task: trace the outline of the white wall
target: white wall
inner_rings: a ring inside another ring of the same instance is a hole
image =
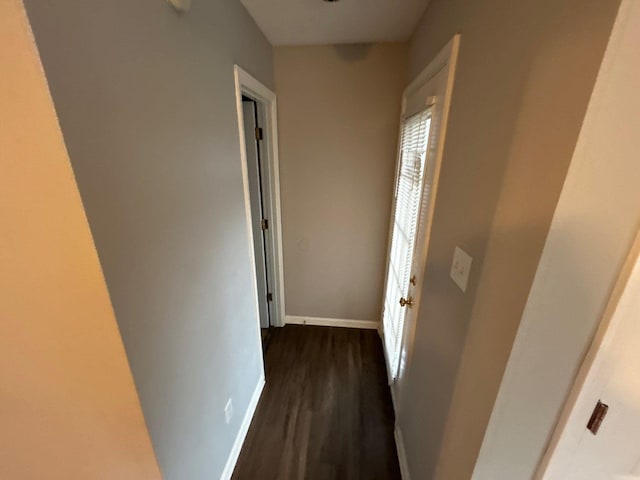
[[[379,321],[386,260],[390,211],[394,180],[401,95],[406,82],[406,44],[374,44],[365,45],[277,47],[274,54],[278,109],[285,282],[287,315]]]
[[[640,222],[640,166],[638,155],[640,124],[640,58],[637,53],[640,42],[640,3],[634,0],[624,0],[596,84],[523,316],[473,477],[477,480],[492,480],[498,478],[531,479],[543,453],[577,372],[599,322],[620,269],[626,257]]]
[[[235,106],[233,63],[240,65],[267,85],[273,86],[272,49],[238,0],[194,1],[190,14],[177,15],[164,0],[55,1],[27,0],[26,4],[86,210],[160,466],[166,480],[219,479],[262,369],[242,183],[238,125]],[[229,425],[225,424],[224,405],[231,396],[236,414]]]
[[[153,451],[96,252],[26,15],[21,0],[0,0],[0,215],[0,478],[7,480],[41,479],[56,480],[116,479],[123,480],[161,480],[161,475]]]

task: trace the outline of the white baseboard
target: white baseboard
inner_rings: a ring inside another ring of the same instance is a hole
[[[378,330],[379,326],[379,321],[340,319],[317,317],[296,316],[286,315],[285,318],[285,324],[294,324],[319,326],[340,327],[364,329],[371,329]]]
[[[400,428],[396,422],[394,430],[394,434],[397,452],[402,480],[410,480],[410,478],[403,438]]]
[[[234,470],[244,442],[254,415],[262,392],[265,384],[265,379],[263,375],[259,380],[257,384],[244,417],[222,474],[219,480],[230,480]]]

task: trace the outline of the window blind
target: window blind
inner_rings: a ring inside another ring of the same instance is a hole
[[[401,129],[400,162],[395,189],[395,205],[390,254],[383,316],[384,336],[388,365],[391,374],[395,380],[400,362],[401,346],[406,309],[400,306],[399,301],[401,297],[407,297],[414,253],[420,208],[431,117],[430,108],[403,120]]]

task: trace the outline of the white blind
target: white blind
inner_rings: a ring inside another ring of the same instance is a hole
[[[414,115],[404,120],[401,131],[400,162],[395,192],[395,205],[388,273],[385,296],[385,303],[383,317],[385,345],[390,372],[396,378],[400,359],[400,352],[406,308],[400,307],[399,298],[408,296],[409,284],[418,223],[431,119],[430,109]]]

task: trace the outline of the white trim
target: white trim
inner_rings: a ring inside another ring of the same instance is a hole
[[[265,152],[269,166],[270,200],[268,207],[272,238],[272,249],[270,253],[273,259],[274,277],[273,293],[274,297],[272,306],[273,316],[272,322],[276,326],[283,326],[285,322],[285,298],[281,216],[280,185],[277,128],[277,95],[240,67],[235,64],[234,71],[236,102],[241,156],[243,182],[248,231],[251,248],[251,258],[253,270],[255,288],[256,308],[259,317],[257,282],[255,275],[255,258],[253,248],[253,240],[246,150],[242,109],[242,94],[248,95],[264,104],[266,115],[266,145]]]
[[[338,327],[379,330],[379,321],[346,319],[339,319],[319,317],[296,316],[286,315],[285,318],[285,324],[291,324],[317,326]]]
[[[433,60],[412,80],[403,93],[403,114],[406,107],[405,103],[407,98],[417,91],[426,83],[434,77],[448,65],[455,64],[459,48],[460,38],[460,34],[456,34],[439,52]],[[431,104],[435,103],[435,98],[432,96],[427,96],[425,100],[425,107]]]
[[[399,463],[401,476],[402,480],[410,480],[410,476],[404,442],[401,430],[398,424],[396,422],[394,430],[394,434],[398,459]]]
[[[623,357],[616,355],[616,347],[620,346],[618,337],[623,325],[637,321],[627,299],[638,286],[640,255],[640,232],[639,230],[619,275],[590,347],[581,366],[550,441],[534,477],[537,480],[554,477],[548,473],[553,462],[568,463],[578,447],[579,441],[571,431],[572,425],[586,417],[577,414],[583,413],[584,398],[595,397],[604,390],[613,369],[621,363]],[[595,402],[589,402],[589,407]]]
[[[249,404],[235,440],[221,476],[219,480],[230,480],[234,470],[249,429],[263,390],[265,383],[265,377],[261,376],[257,384]]]

